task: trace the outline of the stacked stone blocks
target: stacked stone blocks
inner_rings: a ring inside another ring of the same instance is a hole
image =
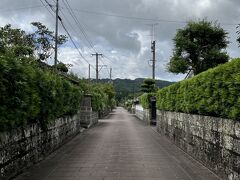
[[[234,180],[240,179],[240,123],[237,121],[207,116],[195,115],[175,112],[157,111],[157,130],[162,134],[170,138],[176,145],[211,169],[224,179]]]

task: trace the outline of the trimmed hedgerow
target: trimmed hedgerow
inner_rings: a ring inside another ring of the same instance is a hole
[[[238,120],[240,119],[240,59],[238,58],[217,67],[204,72],[190,79],[185,80],[174,84],[168,87],[162,89],[157,92],[157,108],[160,110],[175,111],[195,114],[208,115],[212,116],[228,118]]]
[[[78,86],[73,84],[52,71],[40,69],[35,60],[31,58],[20,58],[5,56],[0,56],[0,131],[8,130],[13,128],[20,127],[30,123],[39,123],[44,126],[50,121],[65,115],[71,115],[75,113],[79,110],[80,104],[83,94],[82,89]]]
[[[90,90],[89,91],[92,96],[92,107],[94,111],[103,111],[108,109],[109,110],[114,108],[116,104],[115,99],[115,92],[112,85],[110,84],[93,84]]]
[[[155,93],[145,93],[143,94],[139,97],[139,99],[140,103],[144,109],[149,109],[150,102],[150,98],[155,96],[157,94]]]

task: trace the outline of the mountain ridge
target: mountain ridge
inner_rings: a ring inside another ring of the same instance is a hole
[[[129,79],[123,79],[117,78],[112,80],[113,86],[116,92],[116,98],[118,102],[122,101],[125,97],[129,98],[130,97],[134,95],[132,94],[139,94],[141,91],[141,85],[143,82],[145,78],[137,78],[133,80]],[[159,88],[163,88],[170,85],[175,83],[176,82],[172,82],[163,80],[156,80],[156,86]],[[110,79],[100,79],[99,82],[106,83],[110,82]]]

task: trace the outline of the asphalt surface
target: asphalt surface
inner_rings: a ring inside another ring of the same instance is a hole
[[[176,180],[201,180],[213,180],[219,178],[205,167],[193,159],[178,148],[165,137],[160,135],[151,127],[146,125],[122,108],[118,108],[107,118],[99,121],[99,124],[79,135],[52,154],[48,158],[37,164],[15,179],[20,180],[104,180]]]

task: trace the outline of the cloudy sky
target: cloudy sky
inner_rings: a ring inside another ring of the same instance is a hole
[[[102,68],[99,74],[100,78],[109,78],[109,68],[112,67],[113,71],[112,78],[124,78],[151,77],[151,67],[149,63],[151,59],[151,52],[150,48],[151,40],[151,24],[157,24],[155,27],[156,53],[156,75],[157,79],[173,81],[178,81],[184,78],[184,75],[177,75],[166,72],[166,65],[172,53],[173,45],[173,38],[177,29],[184,27],[189,20],[196,20],[206,18],[211,21],[218,21],[220,24],[228,33],[230,43],[227,49],[230,57],[240,57],[240,50],[236,42],[236,26],[240,21],[240,0],[59,0],[60,8],[60,16],[62,20],[77,46],[85,59],[83,59],[70,41],[63,46],[59,48],[59,60],[65,63],[72,64],[72,71],[82,77],[88,78],[88,63],[92,64],[91,71],[91,77],[95,78],[95,58],[90,55],[96,52],[104,54],[100,61],[100,65],[107,65]],[[54,31],[55,21],[50,9],[43,6],[47,5],[45,0],[0,0],[0,27],[9,23],[28,32],[32,32],[34,28],[29,24],[34,21],[40,21]],[[60,34],[67,34],[60,24]],[[49,4],[54,5],[56,0],[46,0]],[[70,4],[71,10],[69,9],[68,4]],[[73,17],[77,18],[74,21]]]

